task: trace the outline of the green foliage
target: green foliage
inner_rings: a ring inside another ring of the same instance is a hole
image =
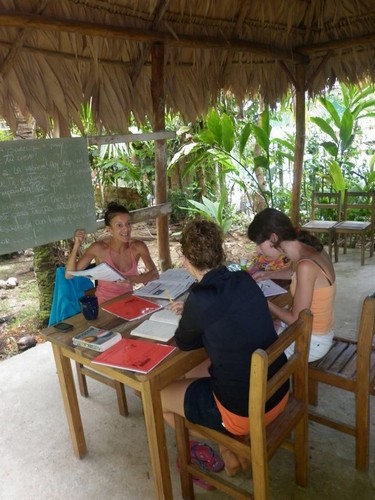
[[[321,142],[321,145],[328,154],[328,158],[324,162],[326,170],[330,178],[332,187],[343,195],[345,189],[349,188],[355,184],[360,188],[355,179],[363,177],[356,166],[358,154],[358,150],[355,146],[355,142],[360,133],[359,120],[373,117],[375,108],[374,89],[372,85],[362,88],[352,85],[340,84],[340,91],[328,97],[319,97],[318,101],[326,113],[326,117],[312,117],[311,121],[331,140]],[[371,166],[369,165],[367,178],[370,179],[371,173]],[[366,181],[361,183],[367,185]]]
[[[168,190],[168,199],[171,203],[172,211],[170,215],[170,219],[172,223],[177,223],[181,221],[185,218],[186,214],[186,209],[187,211],[189,207],[188,196],[187,191],[181,190]]]
[[[11,131],[11,130],[4,129],[0,129],[0,141],[6,141],[13,140],[14,138],[13,134]]]
[[[236,120],[225,112],[220,113],[212,108],[207,115],[206,126],[195,135],[193,141],[188,144],[184,144],[174,155],[169,164],[168,169],[174,168],[184,157],[184,168],[183,175],[192,175],[198,168],[207,172],[214,171],[219,183],[219,190],[213,190],[216,194],[216,199],[221,200],[227,186],[231,183],[237,184],[245,193],[246,198],[250,200],[259,194],[264,198],[267,205],[274,206],[273,193],[273,186],[279,165],[285,160],[292,161],[294,156],[294,145],[290,139],[284,139],[279,141],[271,138],[272,129],[269,110],[267,107],[261,115],[258,126],[248,120]],[[266,173],[267,183],[266,187],[259,183],[256,171],[260,166]],[[259,145],[260,154],[254,155],[253,150],[255,143]]]
[[[212,201],[205,197],[203,197],[203,203],[193,200],[187,200],[191,206],[187,209],[190,214],[196,214],[202,217],[206,218],[215,222],[219,225],[224,235],[228,232],[230,228],[233,220],[225,215],[225,203],[226,195],[218,202]]]
[[[331,176],[332,186],[336,192],[340,192],[341,194],[341,200],[343,204],[344,199],[345,185],[345,181],[342,170],[341,169],[339,164],[336,160],[332,160],[328,162],[328,163],[330,175]]]

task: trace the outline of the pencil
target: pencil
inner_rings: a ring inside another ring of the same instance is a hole
[[[170,303],[173,303],[173,300],[167,290],[165,288],[164,293],[168,299]]]

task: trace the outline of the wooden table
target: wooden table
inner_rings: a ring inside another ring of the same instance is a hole
[[[97,327],[119,331],[126,337],[140,321],[126,322],[100,309],[98,320],[88,322],[80,313],[66,321],[74,325],[74,329],[67,333],[57,331],[52,327],[44,329],[41,334],[47,340],[51,342],[67,419],[75,455],[79,458],[83,457],[87,450],[84,432],[72,370],[71,359],[140,392],[141,394],[153,475],[157,498],[169,500],[173,498],[165,433],[160,393],[162,389],[200,363],[207,358],[206,350],[202,349],[186,352],[177,349],[167,359],[146,375],[94,364],[91,362],[98,353],[88,349],[73,347],[72,337],[92,325]]]
[[[142,320],[128,322],[118,318],[100,308],[99,319],[89,322],[80,314],[66,320],[75,327],[69,332],[60,332],[51,327],[45,329],[40,333],[45,339],[51,342],[67,419],[75,455],[79,458],[83,457],[87,450],[83,427],[73,375],[71,361],[75,361],[108,377],[136,390],[141,393],[153,475],[157,498],[169,500],[173,498],[165,433],[160,393],[162,389],[178,378],[182,376],[207,358],[206,350],[201,349],[185,352],[178,349],[148,374],[144,375],[109,367],[98,365],[91,363],[98,353],[88,349],[73,347],[72,337],[90,326],[95,326],[106,329],[113,329],[122,333],[124,337],[129,336],[131,330],[137,326]],[[289,301],[289,294],[285,294],[270,299],[283,308]],[[289,281],[281,280],[274,280],[281,286],[288,288]]]

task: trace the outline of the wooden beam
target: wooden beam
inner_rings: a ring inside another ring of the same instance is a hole
[[[145,221],[149,221],[151,219],[157,219],[158,217],[165,216],[171,213],[172,207],[170,202],[166,202],[166,203],[144,208],[131,211],[132,222],[136,223]]]
[[[89,36],[94,36],[146,43],[154,43],[158,42],[173,47],[191,47],[205,49],[228,49],[232,47],[236,50],[253,53],[267,57],[287,60],[297,63],[308,63],[308,57],[295,51],[283,49],[256,42],[238,39],[226,39],[222,37],[199,37],[187,35],[174,35],[170,33],[153,30],[141,30],[123,26],[105,25],[98,23],[90,23],[83,21],[54,18],[25,13],[9,13],[0,12],[0,26],[4,28],[9,27],[26,29],[27,28],[55,32],[66,32]]]
[[[300,215],[300,207],[301,189],[302,181],[303,163],[305,140],[305,130],[306,126],[305,122],[306,106],[305,100],[306,82],[306,75],[305,66],[301,65],[296,65],[296,96],[295,103],[296,125],[295,150],[294,158],[293,177],[292,196],[291,219],[294,225],[298,227]]]
[[[151,219],[156,219],[160,216],[164,216],[169,214],[172,210],[171,204],[172,203],[168,202],[163,204],[157,205],[151,207],[147,207],[130,211],[132,223],[147,222]],[[104,220],[105,219],[101,219],[96,221],[97,229],[101,229],[105,227]]]
[[[24,43],[22,46],[22,52],[33,54],[42,54],[47,56],[51,56],[55,58],[59,58],[76,61],[81,61],[85,63],[90,63],[93,61],[92,57],[60,51],[50,50],[49,49],[32,47]],[[134,68],[136,61],[130,60],[125,62],[119,59],[99,58],[94,61],[98,64],[116,65],[122,68]],[[247,61],[231,60],[231,66],[252,66],[260,64],[264,64],[260,61]],[[182,67],[194,67],[195,61],[190,62],[186,61],[182,62],[173,62],[167,61],[165,66]],[[0,46],[11,48],[13,44],[7,41],[0,40]],[[151,67],[151,62],[147,59],[143,66]],[[236,53],[233,49],[232,53]],[[273,62],[270,59],[269,62]]]
[[[149,58],[151,50],[151,45],[146,45],[141,49],[142,51],[137,61],[134,63],[133,68],[131,75],[131,80],[133,85],[135,85],[141,73],[142,68],[144,67],[145,63]],[[153,19],[149,28],[152,30],[157,30],[162,20],[169,3],[169,0],[158,0],[153,13]]]
[[[284,61],[279,61],[279,64],[280,66],[286,74],[291,84],[295,87],[297,86],[297,83],[295,78],[293,74],[289,68],[287,66]]]
[[[152,45],[151,52],[151,92],[153,111],[153,127],[155,132],[165,129],[165,105],[164,82],[164,45],[158,43]],[[166,140],[155,140],[155,173],[156,187],[155,198],[157,204],[167,203],[167,163]],[[168,217],[166,215],[158,217],[157,222],[159,257],[161,270],[164,271],[173,266],[170,254]]]
[[[336,40],[314,44],[301,46],[295,49],[297,52],[302,54],[309,55],[309,56],[318,52],[333,51],[352,48],[360,46],[367,47],[375,44],[375,33],[371,34],[349,38],[341,40]]]
[[[168,131],[162,130],[162,131],[146,133],[139,133],[120,135],[98,136],[91,136],[87,138],[89,145],[98,145],[120,143],[127,143],[141,141],[149,141],[170,139],[176,137],[176,132],[172,131]]]

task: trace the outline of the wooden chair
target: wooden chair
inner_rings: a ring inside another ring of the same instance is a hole
[[[369,462],[369,395],[375,395],[375,350],[372,344],[375,330],[375,293],[364,300],[361,315],[358,334],[358,341],[356,342],[335,337],[334,342],[330,350],[324,358],[309,364],[309,403],[316,406],[318,397],[318,383],[324,383],[355,394],[355,424],[351,425],[334,418],[325,416],[313,409],[309,409],[309,418],[316,422],[353,436],[356,441],[356,468],[363,471],[368,470]]]
[[[312,324],[312,313],[307,310],[301,312],[298,320],[286,329],[266,351],[259,349],[252,354],[250,381],[249,416],[250,436],[240,437],[226,434],[189,422],[179,415],[175,415],[177,448],[179,453],[182,494],[184,499],[194,499],[192,476],[202,479],[234,498],[254,498],[258,500],[268,499],[268,461],[283,443],[287,441],[287,448],[294,451],[296,483],[306,487],[308,480],[308,414],[307,363]],[[189,431],[193,431],[203,437],[214,441],[251,460],[253,493],[234,484],[220,475],[201,469],[190,461]],[[283,385],[291,376],[292,381],[289,400],[285,409],[267,428],[264,423],[265,403],[277,389]],[[294,340],[295,342],[295,352],[284,366],[267,381],[268,368]],[[294,441],[289,440],[293,431]]]
[[[343,220],[335,226],[335,249],[343,242],[343,251],[345,255],[347,251],[347,237],[353,235],[359,235],[361,248],[361,265],[365,264],[365,251],[368,246],[371,258],[373,256],[374,242],[375,216],[375,191],[361,192],[357,192],[345,191]],[[359,220],[352,220],[356,211]],[[370,238],[366,246],[366,236]]]
[[[312,196],[311,205],[310,221],[309,221],[302,226],[302,229],[315,234],[328,234],[328,244],[329,254],[332,259],[332,248],[334,248],[334,254],[335,262],[338,262],[338,252],[337,247],[335,244],[335,228],[341,217],[341,193],[329,192],[313,192]],[[327,219],[330,214],[329,220]]]

